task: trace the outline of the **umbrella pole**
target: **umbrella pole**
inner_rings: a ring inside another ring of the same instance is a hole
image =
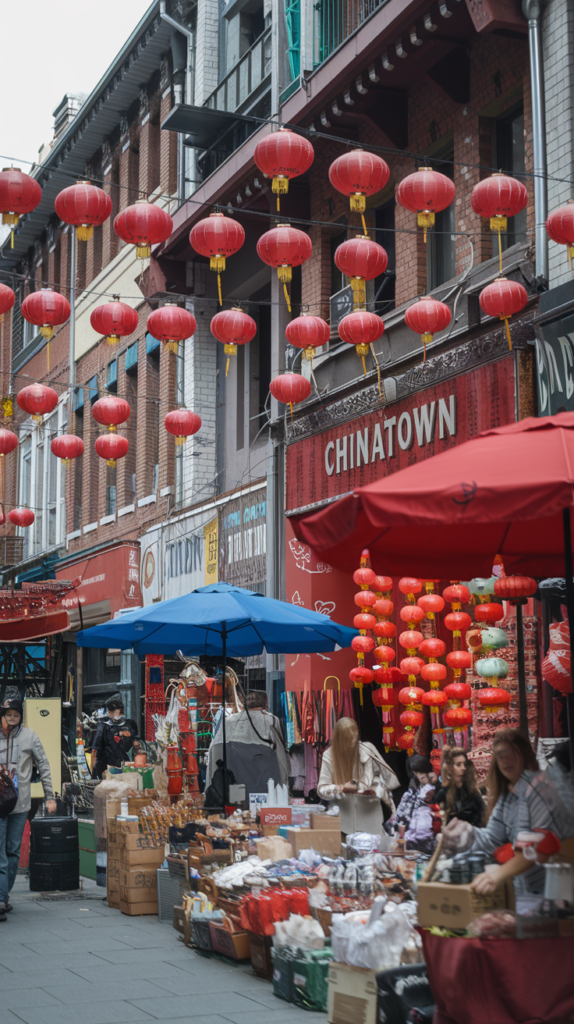
[[[223,810],[225,815],[228,802],[227,760],[226,739],[226,640],[227,636],[226,623],[223,621],[222,640],[223,683],[222,692],[222,745],[224,781],[223,789],[224,799],[224,806]]]
[[[571,668],[571,681],[573,676],[574,664],[574,582],[572,578],[572,546],[570,508],[564,508],[563,513],[563,524],[566,592],[566,599],[570,638]],[[571,772],[574,772],[574,695],[571,691],[566,697],[571,767]]]
[[[516,605],[516,634],[518,665],[518,678],[519,712],[520,728],[526,737],[528,737],[527,702],[526,695],[525,663],[524,646],[523,613],[521,603]]]

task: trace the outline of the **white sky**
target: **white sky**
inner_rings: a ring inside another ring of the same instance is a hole
[[[0,105],[0,156],[22,161],[21,170],[29,169],[24,161],[34,161],[41,145],[50,141],[53,133],[53,111],[66,93],[90,94],[150,5],[150,0],[27,0],[13,3],[2,2],[2,55],[3,101]],[[5,158],[0,166],[8,164]]]

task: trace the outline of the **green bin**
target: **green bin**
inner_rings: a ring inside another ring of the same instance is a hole
[[[328,978],[329,966],[333,958],[332,949],[319,950],[308,951],[299,959],[295,960],[292,965],[293,975],[292,990],[294,1004],[304,1009],[327,1013]]]

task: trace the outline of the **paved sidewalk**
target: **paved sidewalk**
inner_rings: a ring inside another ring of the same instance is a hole
[[[129,917],[109,908],[102,898],[106,892],[88,880],[84,882],[85,899],[42,901],[29,891],[27,878],[19,876],[11,897],[15,909],[0,926],[0,1024],[115,1024],[145,1022],[191,1022],[195,1024],[325,1024],[325,1014],[303,1011],[275,997],[270,983],[253,975],[250,966],[234,966],[201,957],[185,947],[171,925],[159,923],[157,917]]]

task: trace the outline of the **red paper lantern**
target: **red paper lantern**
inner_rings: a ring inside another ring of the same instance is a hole
[[[359,149],[350,151],[342,155],[333,161],[329,169],[329,179],[331,184],[336,190],[350,198],[350,210],[364,214],[366,207],[366,196],[371,196],[382,190],[387,183],[390,175],[389,165],[381,158],[371,153]]]
[[[437,638],[426,638],[419,646],[419,653],[425,657],[434,658],[442,657],[446,651],[446,644],[441,640]]]
[[[305,138],[284,127],[280,127],[278,131],[273,131],[256,145],[254,153],[254,162],[261,172],[272,179],[272,191],[277,197],[277,210],[280,209],[280,195],[288,193],[289,180],[303,174],[311,167],[314,157],[314,150],[312,144]]]
[[[413,743],[414,735],[411,731],[406,733],[402,734],[397,737],[397,744],[400,749],[405,750],[411,755],[414,749],[412,745]]]
[[[315,353],[316,349],[328,343],[330,336],[330,327],[320,316],[304,315],[291,320],[285,330],[286,338],[290,345],[303,349],[303,358],[311,361]]]
[[[353,572],[353,579],[357,586],[365,585],[370,586],[376,578],[373,570],[369,568],[365,568],[361,567]]]
[[[184,444],[187,437],[197,433],[201,427],[201,417],[192,411],[185,409],[176,409],[166,414],[164,421],[165,429],[170,433],[175,436],[175,442],[176,446],[180,446]]]
[[[389,618],[393,614],[394,606],[393,602],[387,598],[379,598],[373,607],[374,612],[383,618]]]
[[[515,216],[527,205],[528,197],[526,187],[515,178],[502,173],[496,172],[478,183],[473,189],[470,200],[473,210],[482,217],[490,219],[490,227],[492,231],[507,231],[507,218]]]
[[[279,280],[283,285],[288,308],[291,313],[290,300],[286,285],[292,281],[292,266],[299,266],[311,257],[312,251],[312,241],[306,233],[287,224],[281,224],[276,227],[264,233],[257,242],[257,253],[260,259],[269,266],[276,268]]]
[[[97,307],[93,311],[90,316],[90,323],[92,327],[99,335],[106,336],[108,344],[115,344],[123,337],[129,336],[138,328],[139,318],[137,311],[126,303],[119,301],[119,296],[114,296],[114,300]]]
[[[389,711],[396,706],[398,698],[397,693],[391,688],[383,687],[372,691],[372,699],[375,706],[383,708]],[[379,682],[378,678],[379,674],[385,670],[376,669],[374,673],[375,681]]]
[[[425,616],[424,610],[416,605],[407,605],[400,608],[399,615],[402,621],[416,624],[421,623]]]
[[[373,632],[378,638],[387,639],[393,639],[396,634],[396,627],[394,623],[386,621],[382,622],[378,622],[373,628]],[[377,611],[377,607],[375,605],[373,611]]]
[[[444,618],[444,624],[447,629],[457,635],[471,627],[472,620],[470,615],[461,611],[456,612],[449,612]]]
[[[35,420],[40,421],[43,414],[50,414],[56,408],[58,401],[58,395],[55,390],[43,384],[37,383],[30,385],[18,392],[17,396],[17,402],[20,408],[25,412],[33,416]]]
[[[442,595],[445,600],[452,604],[453,610],[457,610],[454,605],[458,607],[463,603],[468,603],[470,600],[470,592],[468,587],[463,584],[452,584],[443,590]]]
[[[355,593],[354,600],[355,604],[361,608],[374,606],[377,602],[377,598],[376,594],[368,590],[362,590],[356,594]]]
[[[152,312],[147,319],[147,331],[155,338],[166,344],[167,351],[177,353],[178,349],[178,343],[192,337],[196,329],[196,319],[189,311],[174,304],[168,303]]]
[[[15,301],[15,294],[13,290],[6,285],[0,282],[0,323],[2,322],[4,313],[8,312],[14,305]]]
[[[336,249],[334,257],[336,266],[342,273],[351,278],[354,306],[364,306],[366,301],[366,281],[375,279],[386,270],[388,263],[388,256],[384,248],[366,236],[357,236],[344,242]]]
[[[386,645],[376,646],[374,650],[374,656],[379,663],[387,664],[394,661],[396,656],[394,649]]]
[[[435,224],[435,214],[447,208],[453,201],[456,191],[454,183],[451,179],[429,167],[420,167],[418,171],[408,176],[399,183],[396,190],[396,200],[403,208],[417,213],[417,220],[418,226],[424,228],[424,241],[426,242],[427,230]]]
[[[356,684],[365,685],[372,683],[374,678],[373,671],[363,666],[357,666],[350,671],[349,676],[350,680]]]
[[[42,195],[41,188],[37,181],[17,168],[4,168],[0,173],[0,211],[2,215],[2,223],[13,227],[17,225],[20,216],[31,212],[39,205]]]
[[[445,706],[448,702],[448,698],[446,692],[439,689],[432,689],[422,694],[421,700],[423,705],[430,707],[433,713],[435,713],[441,708]]]
[[[471,684],[459,682],[454,682],[445,686],[444,691],[449,701],[462,702],[471,698],[472,693]],[[463,652],[452,652],[455,653],[465,653]]]
[[[472,668],[472,654],[467,651],[458,651],[453,651],[448,653],[446,657],[447,664],[456,671],[460,671],[464,669]]]
[[[462,708],[455,708],[445,712],[444,717],[444,724],[455,729],[456,730],[465,728],[472,723],[472,713],[470,709]]]
[[[54,437],[51,443],[51,450],[54,455],[62,460],[64,466],[68,466],[71,460],[82,455],[84,451],[84,442],[80,437],[70,434]]]
[[[475,617],[477,622],[495,623],[504,617],[504,609],[502,605],[498,603],[483,603],[477,605],[475,609]]]
[[[381,685],[385,687],[391,687],[395,684],[402,682],[402,674],[399,668],[395,667],[381,668],[376,668],[374,673],[376,681]]]
[[[510,350],[512,350],[512,344],[508,321],[511,316],[525,308],[528,302],[528,294],[523,285],[518,282],[500,277],[482,290],[479,296],[480,305],[484,312],[491,316],[497,316],[504,321]]]
[[[489,713],[494,713],[507,707],[510,703],[511,697],[509,692],[501,688],[488,687],[477,691],[478,700],[483,708]]]
[[[77,227],[77,238],[81,241],[87,241],[92,238],[94,226],[100,226],[107,220],[112,211],[112,200],[102,189],[93,185],[88,181],[79,181],[74,185],[68,186],[59,193],[55,200],[55,211],[60,219],[65,223]]]
[[[537,583],[535,579],[527,576],[511,576],[509,577],[502,577],[496,580],[494,586],[494,591],[497,597],[508,600],[513,604],[524,603],[530,597],[535,595],[537,588]]]
[[[12,509],[8,514],[8,518],[13,525],[21,527],[27,527],[31,526],[35,519],[35,513],[31,510],[23,508]]]
[[[377,621],[374,615],[367,613],[360,613],[354,616],[353,623],[356,629],[361,630],[370,630],[375,626]]]
[[[201,255],[210,259],[210,270],[217,273],[219,301],[222,305],[221,282],[220,274],[225,271],[227,258],[237,253],[245,241],[245,232],[241,224],[219,212],[215,212],[199,222],[191,229],[189,240],[192,248]]]
[[[446,329],[451,321],[451,313],[449,307],[444,303],[427,296],[417,301],[407,308],[405,312],[405,322],[410,329],[421,335],[423,346],[423,361],[426,360],[426,346],[432,342],[434,334]]]
[[[129,404],[126,400],[114,395],[110,395],[97,400],[92,407],[92,415],[97,422],[108,427],[110,432],[116,432],[118,424],[119,425],[128,420],[131,410]]]
[[[440,663],[431,662],[423,666],[421,670],[421,677],[428,682],[439,682],[446,678],[447,674],[447,670],[445,666]]]
[[[391,577],[383,575],[378,575],[373,582],[373,589],[379,592],[388,592],[392,589],[393,581]]]
[[[410,577],[404,577],[399,580],[398,585],[400,592],[407,596],[411,595],[414,596],[422,590],[422,583],[419,579]]]
[[[568,694],[572,693],[570,638],[569,625],[567,621],[561,621],[556,623],[552,623],[549,628],[549,646],[541,666],[542,676],[551,686],[563,694]]]
[[[21,307],[22,316],[30,323],[39,327],[41,335],[49,340],[52,336],[54,326],[65,323],[70,315],[70,306],[68,301],[63,295],[48,288],[43,288],[38,291],[30,293],[23,301]]]
[[[406,650],[416,649],[422,641],[424,639],[423,634],[415,630],[408,630],[401,633],[399,637],[399,642]]]
[[[116,433],[106,433],[97,438],[95,444],[95,449],[98,456],[107,461],[107,465],[112,468],[116,466],[116,461],[126,455],[129,448],[128,439]]]
[[[338,333],[343,341],[356,347],[357,354],[363,361],[363,367],[366,373],[364,358],[368,353],[370,347],[384,332],[384,324],[381,318],[375,314],[364,310],[356,310],[341,319],[338,325]]]
[[[229,310],[222,310],[211,319],[210,329],[213,336],[224,345],[224,352],[228,357],[226,367],[226,377],[228,372],[230,361],[230,357],[236,354],[238,345],[246,344],[254,338],[257,332],[257,323],[237,306]]]
[[[421,703],[422,696],[425,691],[421,687],[413,686],[408,686],[402,688],[399,692],[399,700],[403,705],[408,705]]]
[[[571,269],[574,255],[574,200],[569,200],[567,205],[559,208],[550,213],[546,222],[546,229],[550,238],[557,243],[567,246],[567,254]]]
[[[435,613],[439,613],[445,608],[445,601],[440,595],[433,593],[428,593],[418,598],[417,605],[422,608],[428,618],[432,618]]]
[[[400,721],[404,728],[409,727],[416,730],[423,722],[423,715],[421,712],[410,710],[406,710],[400,714]]]
[[[375,642],[373,638],[368,636],[359,635],[352,639],[351,646],[355,652],[364,654],[372,652],[375,647]]]
[[[290,373],[284,373],[275,378],[270,382],[269,389],[274,398],[279,401],[290,406],[292,416],[293,413],[293,405],[305,400],[310,394],[312,389],[311,382],[300,374]]]
[[[6,455],[15,450],[19,443],[18,438],[12,431],[4,428],[0,428],[0,456]]]
[[[136,256],[141,259],[149,257],[151,253],[151,246],[166,241],[173,231],[173,222],[171,216],[159,206],[146,200],[137,200],[134,204],[121,211],[114,219],[114,230],[124,242],[136,245]]]

